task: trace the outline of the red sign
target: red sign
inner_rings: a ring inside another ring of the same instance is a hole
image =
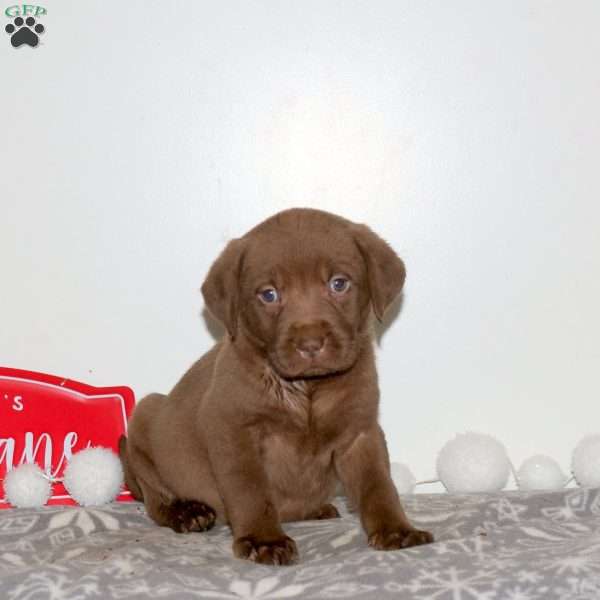
[[[135,401],[132,389],[123,386],[99,388],[56,376],[15,369],[0,367],[0,479],[4,478],[6,472],[22,464],[36,462],[44,472],[52,477],[61,477],[72,454],[90,446],[102,446],[118,453],[118,438],[127,432],[127,420],[133,409]],[[75,504],[61,483],[53,483],[53,492],[48,504]],[[0,489],[0,509],[11,506],[4,500],[3,485]],[[126,491],[117,496],[117,500],[131,500],[131,493]]]

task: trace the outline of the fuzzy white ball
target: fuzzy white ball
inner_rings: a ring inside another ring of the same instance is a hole
[[[45,505],[51,494],[51,483],[45,476],[41,468],[36,464],[23,464],[13,469],[6,474],[4,478],[4,491],[9,502],[14,506],[21,508],[37,507]]]
[[[506,486],[510,472],[510,463],[504,446],[496,439],[489,435],[469,432],[464,434],[458,434],[454,439],[447,442],[439,453],[437,460],[437,467],[438,477],[449,492],[458,493],[483,492],[501,490]]]
[[[391,476],[394,483],[399,494],[409,494],[413,493],[416,483],[416,479],[413,474],[407,466],[403,464],[393,462],[395,463],[391,463]]]
[[[64,472],[64,485],[71,496],[82,506],[100,505],[112,501],[119,493],[123,484],[123,472],[120,460],[114,452],[108,449],[100,447],[91,447],[80,451],[73,455]]]
[[[523,490],[550,490],[562,488],[565,484],[567,479],[556,460],[548,456],[542,455],[534,455],[523,462],[517,473],[517,483],[519,488]]]
[[[574,451],[572,457],[572,471],[578,484],[583,487],[596,487],[600,486],[600,434],[596,434],[586,436],[579,442]]]

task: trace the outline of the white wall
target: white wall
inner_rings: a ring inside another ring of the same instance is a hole
[[[456,432],[479,429],[503,440],[516,464],[534,452],[550,453],[567,469],[571,450],[582,434],[600,430],[600,240],[599,236],[600,40],[597,34],[600,3],[551,1],[207,2],[182,1],[74,2],[46,0],[45,33],[39,48],[12,48],[5,33],[1,40],[0,229],[0,364],[60,374],[95,384],[130,384],[138,394],[170,388],[191,362],[211,345],[198,290],[206,270],[227,239],[240,234],[272,212],[295,205],[321,207],[367,223],[389,240],[406,260],[409,274],[403,308],[382,337],[379,360],[382,392],[382,418],[393,459],[408,463],[419,479],[433,476],[436,451]]]

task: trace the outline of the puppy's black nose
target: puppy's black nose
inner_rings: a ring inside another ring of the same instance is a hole
[[[297,340],[296,345],[296,349],[300,354],[304,358],[313,358],[317,356],[323,349],[325,341],[323,337],[308,337]]]

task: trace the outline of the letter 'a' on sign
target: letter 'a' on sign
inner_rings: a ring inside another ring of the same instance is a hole
[[[95,387],[61,377],[16,369],[0,367],[0,480],[4,479],[6,472],[22,464],[35,462],[45,473],[53,478],[60,478],[72,454],[91,446],[100,446],[118,452],[118,441],[120,436],[127,433],[127,422],[135,403],[133,391],[126,386],[106,387]],[[53,494],[47,504],[76,504],[60,482],[53,484]],[[4,490],[0,481],[0,509],[12,506],[4,500]],[[130,492],[125,490],[117,497],[118,501],[132,500]]]

